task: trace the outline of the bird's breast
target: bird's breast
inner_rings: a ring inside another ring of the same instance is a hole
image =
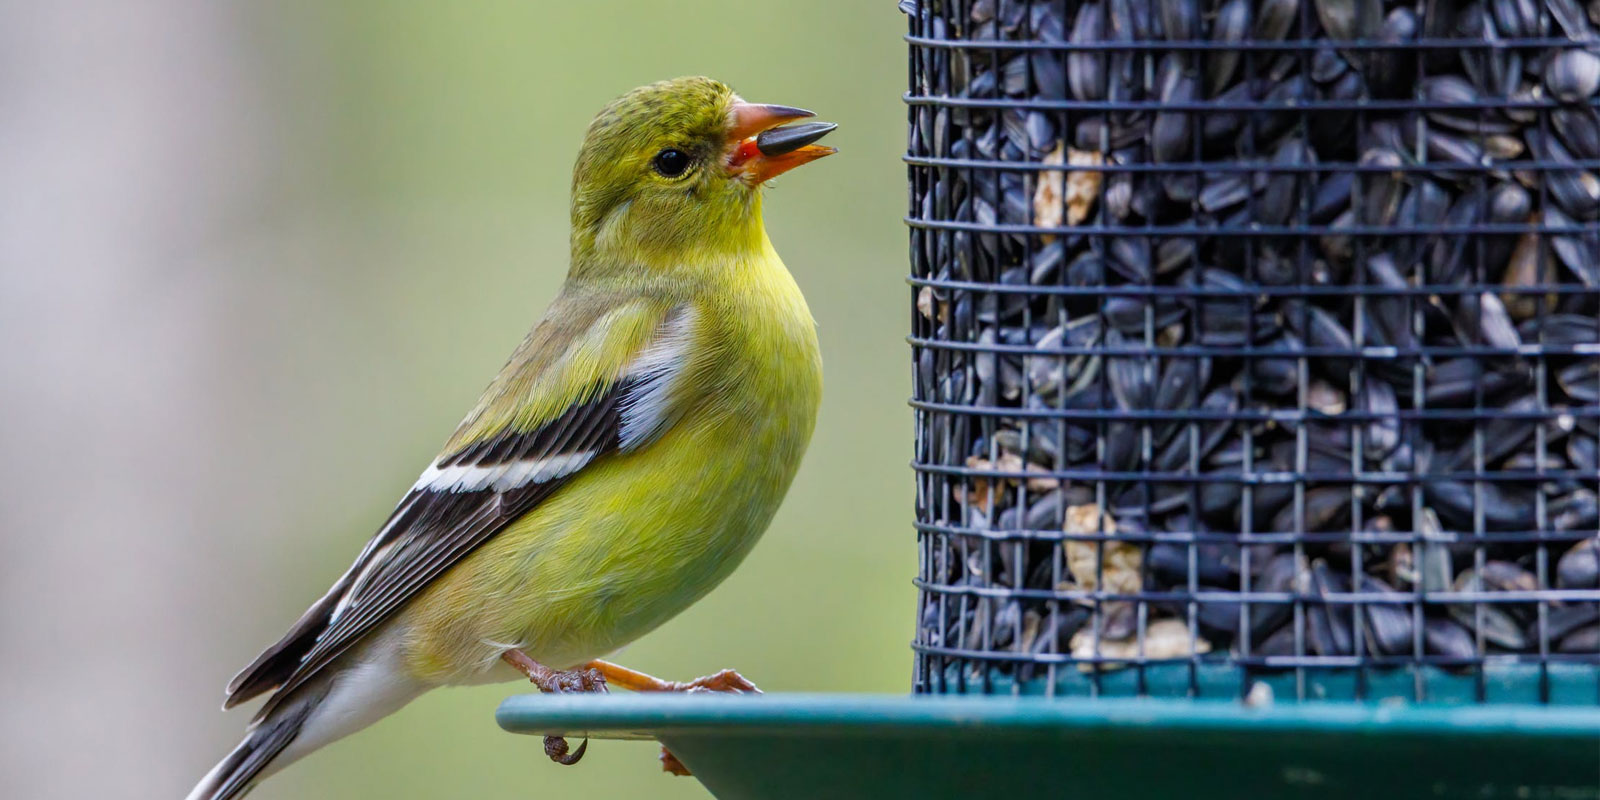
[[[557,493],[475,551],[420,596],[409,612],[414,669],[435,682],[475,681],[507,645],[519,646],[545,664],[568,666],[609,653],[666,621],[709,591],[736,567],[767,527],[790,484],[811,435],[820,399],[821,371],[814,325],[792,278],[785,272],[777,279],[727,295],[700,298],[695,362],[678,420],[646,447],[597,459]]]

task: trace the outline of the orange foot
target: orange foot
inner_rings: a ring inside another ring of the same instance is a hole
[[[588,663],[585,667],[598,673],[606,683],[641,692],[721,692],[739,694],[761,694],[760,688],[734,670],[726,669],[686,682],[668,681],[603,660],[596,660]],[[692,772],[663,745],[660,756],[663,771],[676,775],[687,776]]]

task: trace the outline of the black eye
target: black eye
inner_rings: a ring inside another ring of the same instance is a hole
[[[653,161],[653,165],[657,172],[667,177],[677,177],[683,174],[690,166],[691,160],[689,156],[682,151],[672,148],[668,148],[657,154]]]

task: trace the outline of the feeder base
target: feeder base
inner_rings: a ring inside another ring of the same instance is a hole
[[[511,733],[660,740],[721,800],[941,800],[1070,796],[1078,799],[1197,798],[1600,798],[1600,708],[1497,705],[1443,707],[1305,703],[1248,708],[1236,702],[1147,699],[1041,699],[994,697],[771,694],[757,697],[643,694],[513,696],[500,705],[496,721]]]

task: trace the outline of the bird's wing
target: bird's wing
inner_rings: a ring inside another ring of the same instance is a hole
[[[691,305],[673,306],[640,300],[612,303],[604,314],[587,310],[607,303],[563,295],[513,356],[433,464],[428,467],[346,573],[275,645],[267,650],[228,684],[226,708],[277,687],[284,697],[340,655],[460,559],[555,492],[584,467],[611,452],[637,449],[668,427],[681,406],[675,388],[688,367],[696,313]]]

